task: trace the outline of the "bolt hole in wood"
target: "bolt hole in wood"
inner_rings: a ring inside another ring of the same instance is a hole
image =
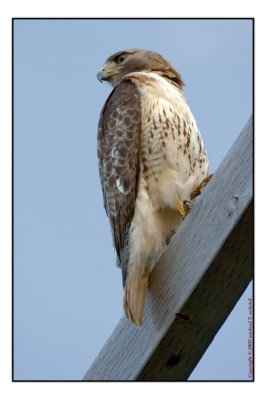
[[[230,199],[228,206],[229,209],[228,216],[231,216],[237,207],[237,206],[239,202],[239,196],[235,195]]]
[[[176,319],[180,321],[187,321],[191,318],[188,317],[190,316],[186,314],[176,313]]]
[[[167,367],[165,368],[171,368],[175,366],[179,361],[181,357],[182,356],[178,355],[172,354],[174,355],[171,355],[167,361],[165,366]]]

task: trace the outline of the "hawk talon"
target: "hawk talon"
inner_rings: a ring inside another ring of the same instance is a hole
[[[191,210],[192,206],[192,201],[188,200],[183,200],[183,202],[185,206],[190,208]]]
[[[166,245],[168,246],[170,243],[174,234],[176,233],[176,230],[174,229],[172,230],[167,234],[166,239]]]

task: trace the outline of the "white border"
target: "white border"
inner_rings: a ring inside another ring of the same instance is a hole
[[[136,398],[139,394],[164,398],[168,396],[175,396],[180,398],[183,394],[188,397],[195,395],[199,398],[208,398],[214,395],[217,400],[229,395],[231,399],[236,396],[245,399],[258,396],[264,379],[263,375],[265,360],[265,329],[260,320],[264,318],[265,312],[260,288],[265,280],[261,273],[265,271],[265,257],[263,251],[264,238],[263,229],[265,194],[263,189],[266,179],[264,175],[265,168],[263,163],[265,158],[264,150],[266,132],[264,120],[265,108],[265,76],[266,72],[264,52],[265,24],[264,12],[261,7],[255,5],[256,1],[250,2],[234,2],[226,0],[220,3],[207,0],[182,2],[180,5],[172,0],[165,0],[159,4],[141,1],[139,5],[123,1],[101,1],[98,5],[93,2],[77,0],[73,2],[49,0],[44,2],[38,1],[2,0],[0,7],[0,70],[1,74],[0,83],[1,109],[0,116],[0,200],[1,204],[0,225],[1,230],[0,263],[0,387],[5,399],[36,399],[59,398],[70,399],[77,398],[81,400],[95,394],[97,399],[103,397],[112,398],[112,394],[117,398]],[[256,342],[256,358],[256,383],[84,383],[11,383],[11,376],[11,17],[144,17],[255,17],[256,21],[256,163],[256,212],[259,216],[256,223]],[[257,3],[263,5],[263,1]]]

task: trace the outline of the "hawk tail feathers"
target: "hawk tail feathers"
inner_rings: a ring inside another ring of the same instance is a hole
[[[145,267],[143,273],[137,273],[127,279],[125,288],[124,299],[124,309],[126,317],[136,326],[139,327],[142,325],[143,321],[144,311],[144,307],[148,282],[148,269],[149,268]]]

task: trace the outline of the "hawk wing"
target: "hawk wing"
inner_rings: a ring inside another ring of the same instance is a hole
[[[137,192],[139,169],[139,154],[141,127],[141,97],[136,85],[129,80],[123,80],[112,92],[105,104],[102,110],[100,117],[98,131],[98,150],[99,170],[104,200],[104,205],[110,222],[114,244],[122,271],[123,285],[125,285],[127,265],[129,257],[128,240],[128,231],[134,214]]]

